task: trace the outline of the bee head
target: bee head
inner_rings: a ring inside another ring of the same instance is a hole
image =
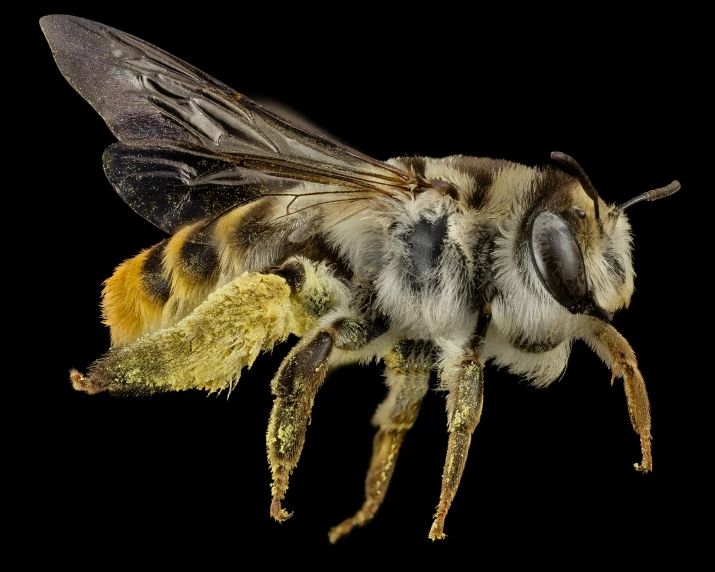
[[[624,213],[625,209],[639,202],[656,200],[674,193],[681,187],[676,180],[666,187],[644,193],[618,206],[609,206],[602,200],[584,171],[572,157],[555,151],[550,156],[572,174],[579,184],[544,203],[545,208],[536,210],[529,220],[527,235],[533,264],[542,283],[557,302],[575,314],[588,314],[610,322],[614,312],[629,304],[633,289],[634,274],[631,255],[632,245],[630,226]]]

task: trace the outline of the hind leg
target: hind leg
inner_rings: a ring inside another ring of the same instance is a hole
[[[301,336],[312,329],[319,318],[333,307],[344,304],[345,288],[326,266],[312,264],[300,258],[291,258],[283,264],[264,273],[246,273],[212,293],[188,316],[171,327],[153,332],[128,343],[114,347],[90,366],[87,377],[73,369],[70,376],[75,389],[89,393],[109,392],[121,394],[147,394],[157,392],[202,389],[212,392],[232,388],[237,381],[242,369],[250,366],[261,352],[268,351],[291,334]]]
[[[90,366],[87,377],[73,370],[70,377],[75,389],[90,393],[107,392],[122,394],[148,394],[156,392],[185,390],[190,388],[217,391],[231,388],[235,384],[242,369],[251,365],[257,356],[300,329],[298,322],[307,322],[305,318],[297,315],[295,305],[291,301],[291,290],[284,278],[275,275],[245,274],[213,293],[188,316],[172,327],[147,334],[129,343],[112,348]]]

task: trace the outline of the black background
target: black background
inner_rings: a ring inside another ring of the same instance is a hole
[[[689,132],[704,127],[687,67],[700,57],[681,14],[590,14],[587,23],[570,14],[415,12],[393,16],[355,5],[334,6],[329,12],[287,11],[277,5],[204,5],[148,12],[142,5],[84,9],[58,2],[39,9],[23,41],[32,54],[32,136],[38,170],[30,175],[43,190],[20,198],[36,200],[52,271],[42,274],[37,317],[45,345],[59,355],[46,360],[29,400],[49,407],[33,424],[33,474],[50,494],[34,522],[40,539],[63,539],[74,559],[96,550],[108,555],[156,561],[199,554],[239,561],[259,547],[268,563],[354,562],[389,548],[404,564],[417,553],[446,559],[466,549],[476,565],[490,554],[505,564],[525,557],[536,562],[566,561],[575,566],[600,557],[636,562],[672,553],[687,561],[700,550],[695,517],[709,503],[698,455],[706,439],[698,405],[707,374],[698,372],[696,332],[688,326],[688,312],[704,323],[711,311],[689,286],[700,277],[689,264],[688,250],[705,247],[694,243],[691,229],[704,205],[696,197]],[[326,531],[360,506],[373,431],[368,421],[385,392],[379,366],[334,371],[318,395],[304,451],[284,505],[296,514],[282,525],[269,520],[270,478],[264,446],[271,401],[269,382],[288,345],[258,359],[229,399],[190,392],[147,398],[115,398],[74,393],[67,378],[70,366],[83,370],[108,348],[109,336],[99,317],[100,286],[117,264],[165,237],[121,201],[104,178],[100,154],[114,139],[98,115],[61,77],[36,21],[46,13],[72,13],[124,30],[175,54],[248,96],[276,98],[350,145],[380,159],[404,154],[493,156],[532,165],[548,162],[551,150],[565,151],[580,162],[605,200],[617,203],[678,178],[684,190],[664,201],[636,206],[629,212],[635,236],[636,291],[630,308],[613,321],[637,352],[652,404],[654,472],[643,476],[632,469],[640,457],[638,439],[629,424],[621,381],[609,387],[610,371],[582,344],[576,344],[564,378],[541,391],[488,365],[485,404],[459,492],[446,521],[447,540],[434,544],[426,538],[438,499],[447,438],[443,395],[431,392],[406,442],[386,502],[373,522],[330,547]]]

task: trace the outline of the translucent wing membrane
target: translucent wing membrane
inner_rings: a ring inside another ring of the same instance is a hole
[[[172,233],[184,224],[216,217],[236,205],[248,202],[261,195],[259,185],[265,184],[258,175],[251,177],[246,175],[246,170],[235,166],[230,162],[187,145],[152,145],[154,140],[113,144],[104,152],[104,165],[106,174],[124,200],[138,213],[163,230]],[[265,175],[279,189],[288,187],[291,182],[281,185],[281,180]]]
[[[282,119],[187,63],[133,36],[101,24],[70,16],[54,15],[42,19],[41,24],[59,68],[68,81],[98,112],[121,143],[110,146],[105,155],[105,169],[112,185],[135,211],[168,232],[201,218],[217,216],[234,205],[244,204],[261,196],[294,193],[302,180],[326,186],[312,195],[311,207],[343,201],[340,190],[348,190],[351,201],[382,195],[398,197],[425,183],[394,167],[371,158],[351,148]]]
[[[384,191],[363,187],[350,181],[343,181],[344,187],[331,184],[329,178],[304,165],[301,171],[295,164],[284,167],[276,162],[267,162],[261,157],[253,158],[243,155],[218,155],[186,143],[152,139],[112,144],[104,153],[105,172],[119,194],[138,213],[163,230],[172,233],[184,225],[202,220],[207,224],[232,208],[268,196],[294,196],[283,215],[288,216],[306,209],[351,200],[362,200]],[[312,180],[324,184],[307,186],[301,181]]]

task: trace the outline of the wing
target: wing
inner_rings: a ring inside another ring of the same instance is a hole
[[[234,207],[268,196],[293,196],[284,216],[318,207],[324,210],[341,203],[366,203],[377,196],[400,198],[410,195],[415,188],[430,185],[423,180],[281,118],[185,62],[133,36],[95,22],[67,15],[50,15],[39,20],[60,71],[72,86],[97,110],[119,141],[105,150],[104,166],[107,177],[120,196],[139,214],[170,234],[187,224],[202,220],[207,224]]]

